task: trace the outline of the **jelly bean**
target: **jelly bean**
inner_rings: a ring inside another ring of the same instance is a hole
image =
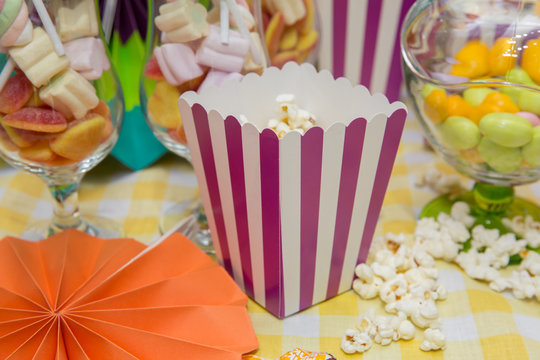
[[[521,111],[522,112],[517,112],[516,115],[520,116],[528,120],[530,120],[529,121],[533,127],[540,125],[540,117],[539,117],[535,114],[534,113]]]
[[[444,140],[448,145],[450,147],[456,150],[465,150],[477,146],[480,140],[480,132],[478,126],[472,121],[465,117],[459,116],[449,116],[444,122],[441,127],[441,133]]]
[[[499,87],[499,91],[504,94],[510,97],[514,103],[514,104],[518,104],[519,102],[519,98],[521,94],[521,92],[525,91],[525,89],[520,87],[512,86],[504,86],[500,88]]]
[[[482,103],[491,104],[498,106],[503,112],[514,113],[518,112],[520,109],[516,106],[511,97],[503,93],[497,92],[495,91],[488,94],[484,99]]]
[[[536,85],[526,71],[521,68],[516,67],[508,71],[505,76],[505,80],[509,82],[526,85],[532,86]]]
[[[469,117],[472,110],[471,105],[460,96],[455,94],[448,96],[448,116],[460,116]]]
[[[439,123],[443,121],[448,115],[448,99],[444,90],[440,89],[433,89],[425,99],[424,106],[425,115],[435,123]]]
[[[477,124],[479,124],[480,120],[486,115],[492,113],[502,112],[502,108],[501,108],[495,104],[489,103],[483,103],[479,105],[474,107],[473,107],[470,113],[469,119],[476,123]]]
[[[478,147],[478,151],[480,155],[491,168],[501,173],[509,173],[519,168],[521,164],[522,160],[521,152],[519,148],[510,148],[499,145],[485,137],[482,138]]]
[[[533,40],[529,40],[523,48],[522,56],[522,60],[521,67],[526,71],[533,81],[540,84],[540,40],[536,39],[531,39]]]
[[[483,163],[484,161],[480,155],[478,151],[478,147],[473,147],[473,148],[465,150],[460,150],[460,155],[467,161],[473,163]]]
[[[533,131],[533,136],[531,141],[523,147],[521,152],[524,160],[527,164],[534,166],[540,166],[540,127],[536,127]]]
[[[492,89],[484,87],[478,87],[476,88],[472,87],[467,89],[463,92],[463,97],[472,107],[477,106],[481,104],[489,93],[494,92]]]
[[[490,51],[488,47],[483,43],[479,41],[470,41],[456,54],[455,58],[460,63],[453,65],[450,75],[467,77],[473,79],[487,75],[490,71],[489,65]]]
[[[540,115],[540,92],[529,90],[524,90],[520,92],[518,102],[518,107],[523,111],[531,112],[535,114]]]
[[[480,120],[479,127],[481,133],[487,138],[498,145],[511,148],[516,148],[524,145],[531,141],[533,130],[531,123],[527,119],[511,113],[500,112],[498,113],[491,113],[486,115]]]
[[[512,69],[515,65],[517,56],[516,45],[516,41],[511,38],[498,38],[495,42],[490,52],[490,57],[489,61],[490,67],[490,74],[493,76],[498,76],[505,75],[509,69]]]
[[[445,91],[441,89],[441,88],[431,84],[427,83],[422,87],[422,89],[420,93],[423,99],[425,99],[432,91],[437,89],[440,90]]]

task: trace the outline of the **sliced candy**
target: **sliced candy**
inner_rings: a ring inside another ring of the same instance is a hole
[[[477,125],[472,121],[467,118],[460,116],[449,116],[444,122],[441,127],[441,133],[445,143],[450,147],[456,150],[466,150],[477,146],[480,140],[480,132]]]
[[[20,148],[17,145],[12,142],[5,130],[3,126],[0,126],[0,145],[4,147],[5,150],[10,151],[16,151]]]
[[[221,31],[219,27],[212,25],[209,34],[202,42],[196,53],[196,58],[198,63],[209,67],[215,69],[227,72],[241,72],[245,58],[249,50],[250,45],[249,40],[245,39],[239,32],[233,30],[229,30],[229,43],[224,45],[221,41]]]
[[[94,152],[101,142],[106,122],[102,116],[97,115],[93,117],[72,122],[67,130],[60,134],[50,141],[50,148],[57,154],[69,159],[77,161],[83,160]]]
[[[165,81],[157,81],[154,92],[148,101],[148,113],[151,121],[162,127],[169,129],[175,129],[182,121],[177,103],[180,94],[176,87],[172,86]]]
[[[152,55],[152,56],[145,66],[144,71],[144,76],[147,78],[157,80],[161,80],[165,77],[164,76],[160,68],[159,64],[155,55]]]
[[[297,29],[294,27],[289,27],[287,28],[286,28],[280,40],[279,49],[281,51],[290,50],[295,48],[298,42],[299,37]]]
[[[489,74],[490,70],[489,64],[490,56],[490,50],[485,44],[479,41],[474,40],[469,42],[455,55],[455,59],[460,63],[454,64],[450,73],[451,75],[467,77],[471,79],[475,79],[483,76]]]
[[[284,16],[280,11],[274,14],[269,22],[265,32],[265,40],[269,56],[272,57],[276,54],[279,49],[280,45],[280,40],[282,35],[285,28],[285,21]]]
[[[521,165],[522,159],[520,148],[511,148],[498,145],[485,137],[482,138],[478,147],[479,154],[490,167],[501,173],[509,173],[518,169]]]
[[[10,140],[20,148],[25,148],[33,145],[39,140],[44,138],[45,134],[41,132],[38,132],[30,130],[26,130],[14,128],[9,126],[2,122],[2,128],[8,136]]]
[[[523,48],[522,57],[522,61],[521,66],[528,74],[535,83],[540,84],[540,39],[533,39],[529,40]]]
[[[50,109],[42,108],[23,108],[15,112],[7,115],[3,118],[2,123],[14,128],[49,133],[55,133],[63,131],[67,128],[67,122],[65,117],[59,112]]]
[[[94,0],[80,0],[76,1],[68,0],[59,0],[55,19],[56,27],[61,40],[64,42],[83,37],[91,37],[99,35],[99,30]]]
[[[101,77],[102,73],[110,69],[110,64],[106,54],[104,45],[101,39],[93,37],[84,37],[64,43],[65,52],[70,60],[71,68],[78,72],[88,80],[95,80]]]
[[[521,152],[524,160],[530,165],[537,167],[540,166],[540,127],[535,127],[533,131],[533,136],[531,141],[523,147]]]
[[[281,12],[284,16],[285,22],[287,25],[291,25],[303,18],[306,14],[306,6],[302,0],[266,0],[265,3],[270,12],[273,13]]]
[[[497,144],[506,147],[516,148],[524,145],[531,141],[533,130],[531,123],[526,119],[520,116],[510,113],[498,112],[500,113],[491,113],[486,115],[480,120],[479,127],[481,133],[487,138]]]
[[[169,41],[181,43],[192,41],[207,35],[209,31],[209,25],[207,21],[207,9],[202,5],[189,0],[178,0],[166,3],[160,6],[159,11],[160,15],[155,18],[155,23],[158,29],[164,32]]]
[[[91,109],[97,106],[99,102],[95,88],[81,75],[72,69],[69,69],[53,79],[51,83],[40,89],[39,94],[40,98],[47,104],[64,114],[68,118],[74,117],[77,119],[81,118]]]
[[[205,72],[197,62],[193,51],[188,45],[173,43],[168,43],[155,48],[154,53],[162,73],[169,84],[176,86],[200,76]]]
[[[517,47],[516,40],[511,38],[501,37],[496,40],[490,52],[489,64],[490,66],[490,72],[491,76],[500,76],[504,75],[511,69],[515,66],[517,55]]]
[[[28,160],[38,162],[47,162],[52,160],[56,158],[56,154],[52,151],[49,145],[49,141],[43,140],[31,146],[26,148],[20,149],[19,156]]]
[[[0,93],[0,112],[7,114],[12,113],[22,108],[27,103],[34,93],[34,88],[30,82],[22,72],[18,71],[12,76],[8,80]]]
[[[273,66],[275,66],[279,68],[283,67],[286,63],[290,61],[299,62],[300,52],[297,50],[286,50],[288,51],[283,51],[278,53],[271,58],[271,62]]]
[[[28,18],[28,9],[25,2],[22,2],[17,15],[13,22],[2,36],[0,39],[0,45],[4,47],[8,47],[16,45],[23,45],[31,40],[32,25]]]
[[[65,56],[58,56],[48,35],[41,27],[34,27],[32,35],[32,41],[25,46],[17,47],[13,47],[9,49],[9,54],[18,66],[25,74],[35,87],[40,87],[45,84],[55,75],[59,73],[63,70],[69,67],[69,59]]]
[[[309,33],[313,28],[314,30],[315,12],[315,7],[314,0],[303,0],[306,10],[306,16],[301,19],[300,20],[297,24],[297,26],[301,34],[305,34]]]

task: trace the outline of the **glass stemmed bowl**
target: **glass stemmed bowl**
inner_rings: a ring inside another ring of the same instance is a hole
[[[75,228],[102,237],[115,237],[121,234],[119,225],[105,219],[80,217],[77,193],[82,176],[105,158],[117,140],[124,110],[122,92],[117,78],[110,64],[100,32],[100,24],[94,0],[63,1],[59,0],[45,2],[10,0],[10,8],[1,10],[7,20],[0,41],[5,53],[2,59],[0,110],[2,116],[0,130],[0,156],[11,165],[36,175],[45,181],[55,201],[54,215],[51,223],[32,225],[23,236],[31,239],[42,238],[69,228]]]
[[[436,217],[440,211],[448,212],[453,202],[463,200],[469,203],[477,223],[507,231],[501,219],[529,215],[540,221],[540,209],[535,203],[514,196],[514,186],[534,182],[540,178],[540,5],[538,1],[490,0],[467,1],[461,0],[420,0],[415,3],[405,19],[401,35],[401,49],[406,88],[412,107],[429,143],[442,158],[460,172],[476,181],[473,189],[453,197],[447,194],[435,199],[424,208],[421,216]]]

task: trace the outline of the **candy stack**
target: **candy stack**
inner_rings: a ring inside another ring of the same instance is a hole
[[[47,10],[40,1],[34,1],[36,16],[36,25],[29,20],[29,8],[23,0],[0,1],[0,43],[8,54],[8,59],[0,77],[0,125],[0,143],[7,151],[18,152],[19,157],[32,162],[49,166],[69,164],[86,158],[112,134],[112,126],[109,107],[97,97],[95,88],[90,81],[97,79],[110,67],[102,41],[98,37],[98,25],[93,0],[70,1],[66,0],[57,1],[55,23],[50,19]]]
[[[153,49],[153,53],[145,68],[144,74],[146,78],[156,80],[155,88],[147,103],[148,117],[152,123],[165,129],[168,135],[175,141],[185,145],[186,141],[182,122],[176,101],[182,92],[191,90],[196,91],[212,85],[218,86],[228,79],[241,79],[244,74],[251,72],[261,73],[266,66],[263,54],[262,43],[255,26],[255,21],[245,0],[214,0],[208,9],[201,4],[190,0],[176,0],[162,3],[159,7],[159,14],[154,20],[162,44]]]

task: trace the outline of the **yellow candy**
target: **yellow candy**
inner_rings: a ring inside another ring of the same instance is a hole
[[[469,119],[476,123],[478,125],[483,116],[490,113],[497,112],[503,112],[503,109],[495,104],[491,103],[486,103],[484,102],[479,105],[474,107],[473,107],[470,113]]]
[[[487,75],[490,71],[490,50],[486,45],[479,41],[469,41],[454,57],[461,63],[453,65],[451,72],[452,75],[466,77],[474,79]]]
[[[516,43],[514,39],[508,38],[498,38],[491,49],[489,63],[491,71],[491,76],[502,76],[506,74],[510,69],[514,68],[516,61],[517,56]]]
[[[540,84],[540,40],[536,39],[531,39],[533,40],[529,40],[524,48],[522,55],[522,67],[528,74],[535,83]]]
[[[427,116],[432,122],[437,123],[441,122],[448,117],[448,98],[444,90],[440,89],[434,89],[425,97],[424,102],[424,110]]]
[[[496,106],[501,109],[502,112],[515,113],[521,110],[516,106],[511,97],[505,94],[498,92],[492,92],[487,95],[483,101],[483,103],[487,104],[491,104]]]
[[[469,117],[472,110],[472,106],[465,100],[461,96],[457,95],[449,95],[448,98],[448,116],[458,116]]]
[[[289,27],[285,29],[285,30],[280,41],[279,49],[280,51],[284,51],[294,49],[298,42],[299,37],[298,36],[298,32],[296,28],[294,27]]]
[[[176,129],[182,122],[180,112],[177,104],[177,100],[180,95],[180,93],[177,88],[169,84],[165,80],[156,82],[155,89],[153,95],[149,98],[147,107],[150,119],[157,124],[168,129]]]

